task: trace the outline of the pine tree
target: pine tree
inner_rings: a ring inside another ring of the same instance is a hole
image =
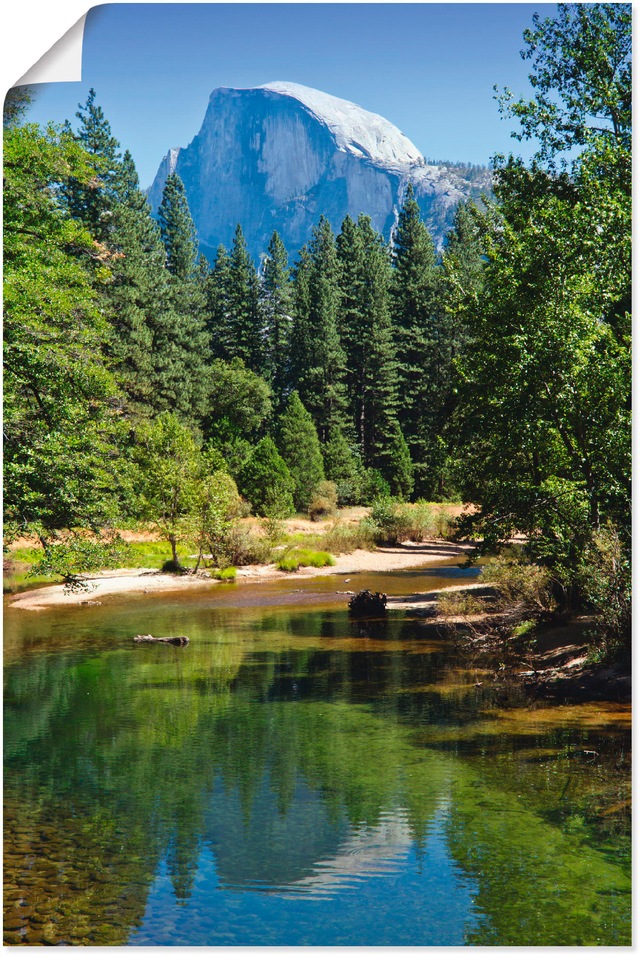
[[[240,492],[249,500],[256,514],[274,518],[287,518],[295,511],[292,495],[295,483],[286,464],[278,452],[272,439],[266,436],[256,447],[240,471],[237,479]]]
[[[322,455],[317,433],[312,418],[300,400],[298,393],[294,391],[290,396],[285,409],[278,422],[277,433],[277,446],[295,481],[294,502],[297,509],[303,511],[307,509],[313,493],[317,486],[325,478]]]
[[[140,189],[137,173],[129,152],[124,154],[121,180],[121,202],[115,205],[113,215],[112,254],[110,258],[111,281],[104,289],[105,310],[110,317],[113,332],[106,347],[113,360],[114,367],[126,395],[126,411],[141,414],[156,408],[157,388],[154,372],[154,329],[169,310],[168,276],[164,267],[165,253],[157,223],[152,219],[150,206]]]
[[[410,498],[414,487],[413,467],[409,449],[398,423],[394,421],[394,431],[392,443],[388,447],[384,462],[380,463],[379,470],[388,483],[393,496],[406,500]]]
[[[296,271],[295,312],[292,334],[296,349],[292,352],[293,380],[302,401],[312,416],[322,442],[326,441],[331,426],[346,427],[345,355],[340,343],[337,325],[340,296],[335,239],[328,220],[323,217],[314,231],[308,252],[304,252]]]
[[[382,237],[373,228],[369,217],[361,215],[356,226],[347,220],[344,233],[338,238],[339,256],[342,267],[342,305],[340,328],[347,355],[348,381],[354,425],[365,465],[380,468],[386,476],[390,450],[394,445],[396,433],[397,381],[390,312],[391,264]]]
[[[91,156],[96,176],[89,182],[72,177],[63,188],[63,194],[72,215],[87,227],[96,240],[105,242],[113,231],[112,214],[114,206],[120,197],[122,166],[118,141],[112,134],[111,128],[101,108],[95,101],[96,95],[95,90],[91,88],[85,105],[80,104],[76,116],[79,121],[79,129],[75,136],[86,152]]]
[[[441,275],[438,267],[434,243],[420,215],[420,210],[409,184],[393,240],[393,254],[394,272],[392,290],[399,393],[403,398],[399,412],[400,425],[408,443],[414,467],[416,494],[431,495],[436,480],[432,459],[432,452],[437,442],[439,424],[438,420],[445,346],[441,325]]]
[[[167,178],[158,212],[160,231],[166,255],[166,270],[168,281],[170,314],[162,317],[163,321],[154,323],[154,358],[156,362],[156,380],[161,383],[159,397],[166,407],[174,409],[184,417],[199,422],[206,413],[208,392],[210,388],[208,366],[210,357],[209,338],[205,323],[205,310],[206,298],[202,272],[197,263],[197,246],[196,233],[182,181],[176,173]]]
[[[217,249],[216,258],[204,284],[205,294],[205,315],[206,327],[210,337],[212,354],[214,358],[229,360],[233,357],[233,335],[231,324],[229,298],[230,278],[230,256],[224,245],[220,244]]]
[[[265,362],[263,323],[259,297],[259,280],[254,264],[248,251],[241,226],[237,225],[226,274],[227,338],[226,345],[228,352],[227,358],[240,358],[251,371],[262,374],[264,370]]]
[[[363,465],[358,453],[349,443],[342,429],[334,425],[329,431],[328,437],[322,449],[323,454],[325,474],[327,479],[336,483],[339,505],[354,505],[361,502],[361,492],[364,475]]]
[[[289,377],[289,359],[291,334],[292,288],[286,250],[277,232],[274,232],[269,244],[266,257],[263,264],[260,291],[260,303],[265,326],[265,375],[281,402],[286,391]]]
[[[191,279],[195,271],[197,255],[197,243],[196,232],[189,208],[184,185],[177,173],[168,175],[163,191],[161,202],[158,208],[158,219],[163,243],[165,248],[167,268],[172,275],[183,281]]]

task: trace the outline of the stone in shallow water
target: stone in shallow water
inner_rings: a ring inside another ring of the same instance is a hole
[[[14,931],[5,930],[3,936],[4,942],[9,945],[16,944],[20,944],[23,940],[22,935]]]

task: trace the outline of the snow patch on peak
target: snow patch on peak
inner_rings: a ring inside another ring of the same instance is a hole
[[[386,168],[399,169],[425,164],[424,158],[410,140],[395,126],[380,115],[370,112],[351,102],[302,85],[290,82],[276,81],[256,88],[296,99],[312,114],[329,128],[335,139],[338,149]]]

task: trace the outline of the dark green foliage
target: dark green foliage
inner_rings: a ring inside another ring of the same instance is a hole
[[[237,479],[240,492],[249,500],[256,514],[273,518],[286,518],[294,513],[293,493],[295,484],[287,465],[281,457],[272,439],[266,437],[259,442],[240,471]]]
[[[439,413],[443,374],[446,367],[449,349],[442,323],[442,280],[432,239],[422,219],[410,185],[407,192],[393,240],[394,275],[392,289],[399,394],[403,397],[398,418],[409,446],[414,467],[416,495],[430,495],[436,480],[432,460],[432,448],[442,425]]]
[[[210,390],[207,413],[203,425],[204,436],[211,437],[219,446],[238,438],[243,438],[249,441],[256,438],[263,424],[271,412],[271,391],[265,380],[245,367],[241,359],[236,358],[229,362],[218,359],[214,360],[207,374],[210,380]]]
[[[112,134],[111,128],[101,108],[95,101],[96,93],[92,88],[84,105],[79,104],[79,110],[76,114],[79,124],[77,139],[91,159],[95,175],[88,181],[83,178],[70,177],[63,189],[70,210],[73,216],[83,222],[94,238],[106,242],[113,230],[111,218],[113,207],[119,198],[121,183],[121,159],[118,149],[120,144]]]
[[[114,411],[118,392],[101,350],[110,330],[98,308],[96,289],[109,280],[109,270],[91,254],[96,250],[91,236],[77,221],[70,220],[60,202],[60,184],[88,183],[93,174],[90,159],[70,135],[50,128],[43,133],[34,126],[13,125],[4,132],[4,479],[5,535],[35,529],[50,530],[75,526],[94,527],[114,521],[118,507],[118,426]]]
[[[395,432],[392,443],[388,448],[388,456],[381,469],[381,473],[388,482],[392,495],[404,500],[410,499],[414,486],[413,473],[413,467],[408,446],[398,424],[395,422]]]
[[[260,289],[258,276],[253,262],[248,252],[241,226],[237,225],[232,249],[230,255],[220,246],[213,274],[210,295],[211,310],[210,325],[214,339],[216,354],[225,359],[240,358],[250,371],[261,374],[265,371],[265,362],[263,322],[259,296]]]
[[[381,236],[372,228],[369,216],[360,216],[357,225],[347,216],[337,240],[341,295],[339,319],[340,338],[345,352],[347,369],[346,378],[350,415],[364,463],[385,470],[396,433],[397,383],[395,356],[390,313],[390,285],[392,276],[390,258]]]
[[[295,311],[292,333],[293,346],[292,357],[292,380],[304,405],[311,414],[322,442],[325,442],[332,426],[342,427],[346,424],[345,355],[340,343],[337,324],[340,298],[338,267],[335,240],[329,222],[322,216],[308,251],[303,250],[296,270]]]
[[[294,496],[294,503],[299,512],[307,509],[315,488],[325,479],[322,454],[318,437],[312,418],[303,405],[295,390],[290,396],[285,409],[277,423],[277,436],[278,448],[291,473],[295,483]]]
[[[328,480],[335,482],[337,488],[338,500],[339,505],[355,505],[361,501],[361,490],[363,479],[363,467],[361,459],[357,452],[348,442],[343,430],[335,426],[330,429],[328,437],[322,448],[323,453],[325,474]]]
[[[178,174],[172,173],[167,177],[158,211],[158,219],[163,243],[165,248],[167,268],[172,275],[184,281],[192,278],[196,267],[197,247],[196,231],[189,208],[184,185]]]
[[[293,301],[292,286],[286,250],[277,232],[273,233],[263,264],[260,288],[260,304],[264,325],[264,374],[277,392],[280,401],[289,381],[290,347]]]
[[[571,591],[584,555],[595,547],[604,526],[612,529],[620,546],[623,568],[630,541],[630,361],[629,336],[631,207],[629,185],[630,159],[623,120],[616,133],[587,131],[586,117],[601,99],[601,81],[620,98],[609,106],[613,115],[623,119],[630,90],[626,86],[628,49],[627,16],[623,5],[606,13],[617,30],[601,30],[603,8],[592,6],[562,11],[554,23],[542,22],[527,38],[535,44],[536,77],[541,78],[540,92],[528,107],[520,101],[511,111],[523,122],[523,136],[535,131],[550,90],[555,90],[559,112],[552,112],[538,158],[529,166],[514,158],[497,163],[498,212],[486,217],[483,240],[487,261],[481,289],[463,308],[471,339],[459,361],[462,401],[457,414],[462,450],[461,478],[463,494],[482,505],[472,522],[488,542],[508,538],[515,527],[531,535],[531,553]],[[586,62],[603,59],[619,65],[616,83],[583,69]],[[554,170],[554,154],[570,144],[582,151],[574,155],[570,177]],[[570,101],[578,94],[583,97],[580,109]],[[581,76],[578,87],[567,78]]]

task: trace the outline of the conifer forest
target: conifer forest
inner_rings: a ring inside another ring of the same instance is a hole
[[[183,182],[170,174],[155,217],[141,188],[131,154],[118,140],[94,90],[66,126],[41,128],[29,122],[30,91],[16,87],[5,100],[5,182],[4,519],[6,540],[32,534],[42,542],[44,568],[65,576],[104,565],[119,548],[117,530],[149,521],[164,529],[176,562],[181,538],[201,544],[200,555],[215,553],[241,509],[274,521],[309,510],[320,494],[343,505],[454,500],[470,504],[456,533],[474,539],[488,552],[517,535],[526,536],[528,560],[548,570],[566,605],[599,609],[605,641],[626,643],[629,630],[630,542],[631,118],[630,7],[598,4],[561,7],[557,19],[536,19],[524,37],[536,94],[530,102],[502,93],[498,105],[519,138],[536,142],[535,158],[494,157],[492,194],[460,205],[443,247],[436,248],[409,186],[390,241],[375,230],[368,215],[344,219],[337,235],[322,215],[305,247],[288,252],[276,231],[258,263],[252,260],[239,222],[230,249],[220,245],[212,262],[201,256]]]

